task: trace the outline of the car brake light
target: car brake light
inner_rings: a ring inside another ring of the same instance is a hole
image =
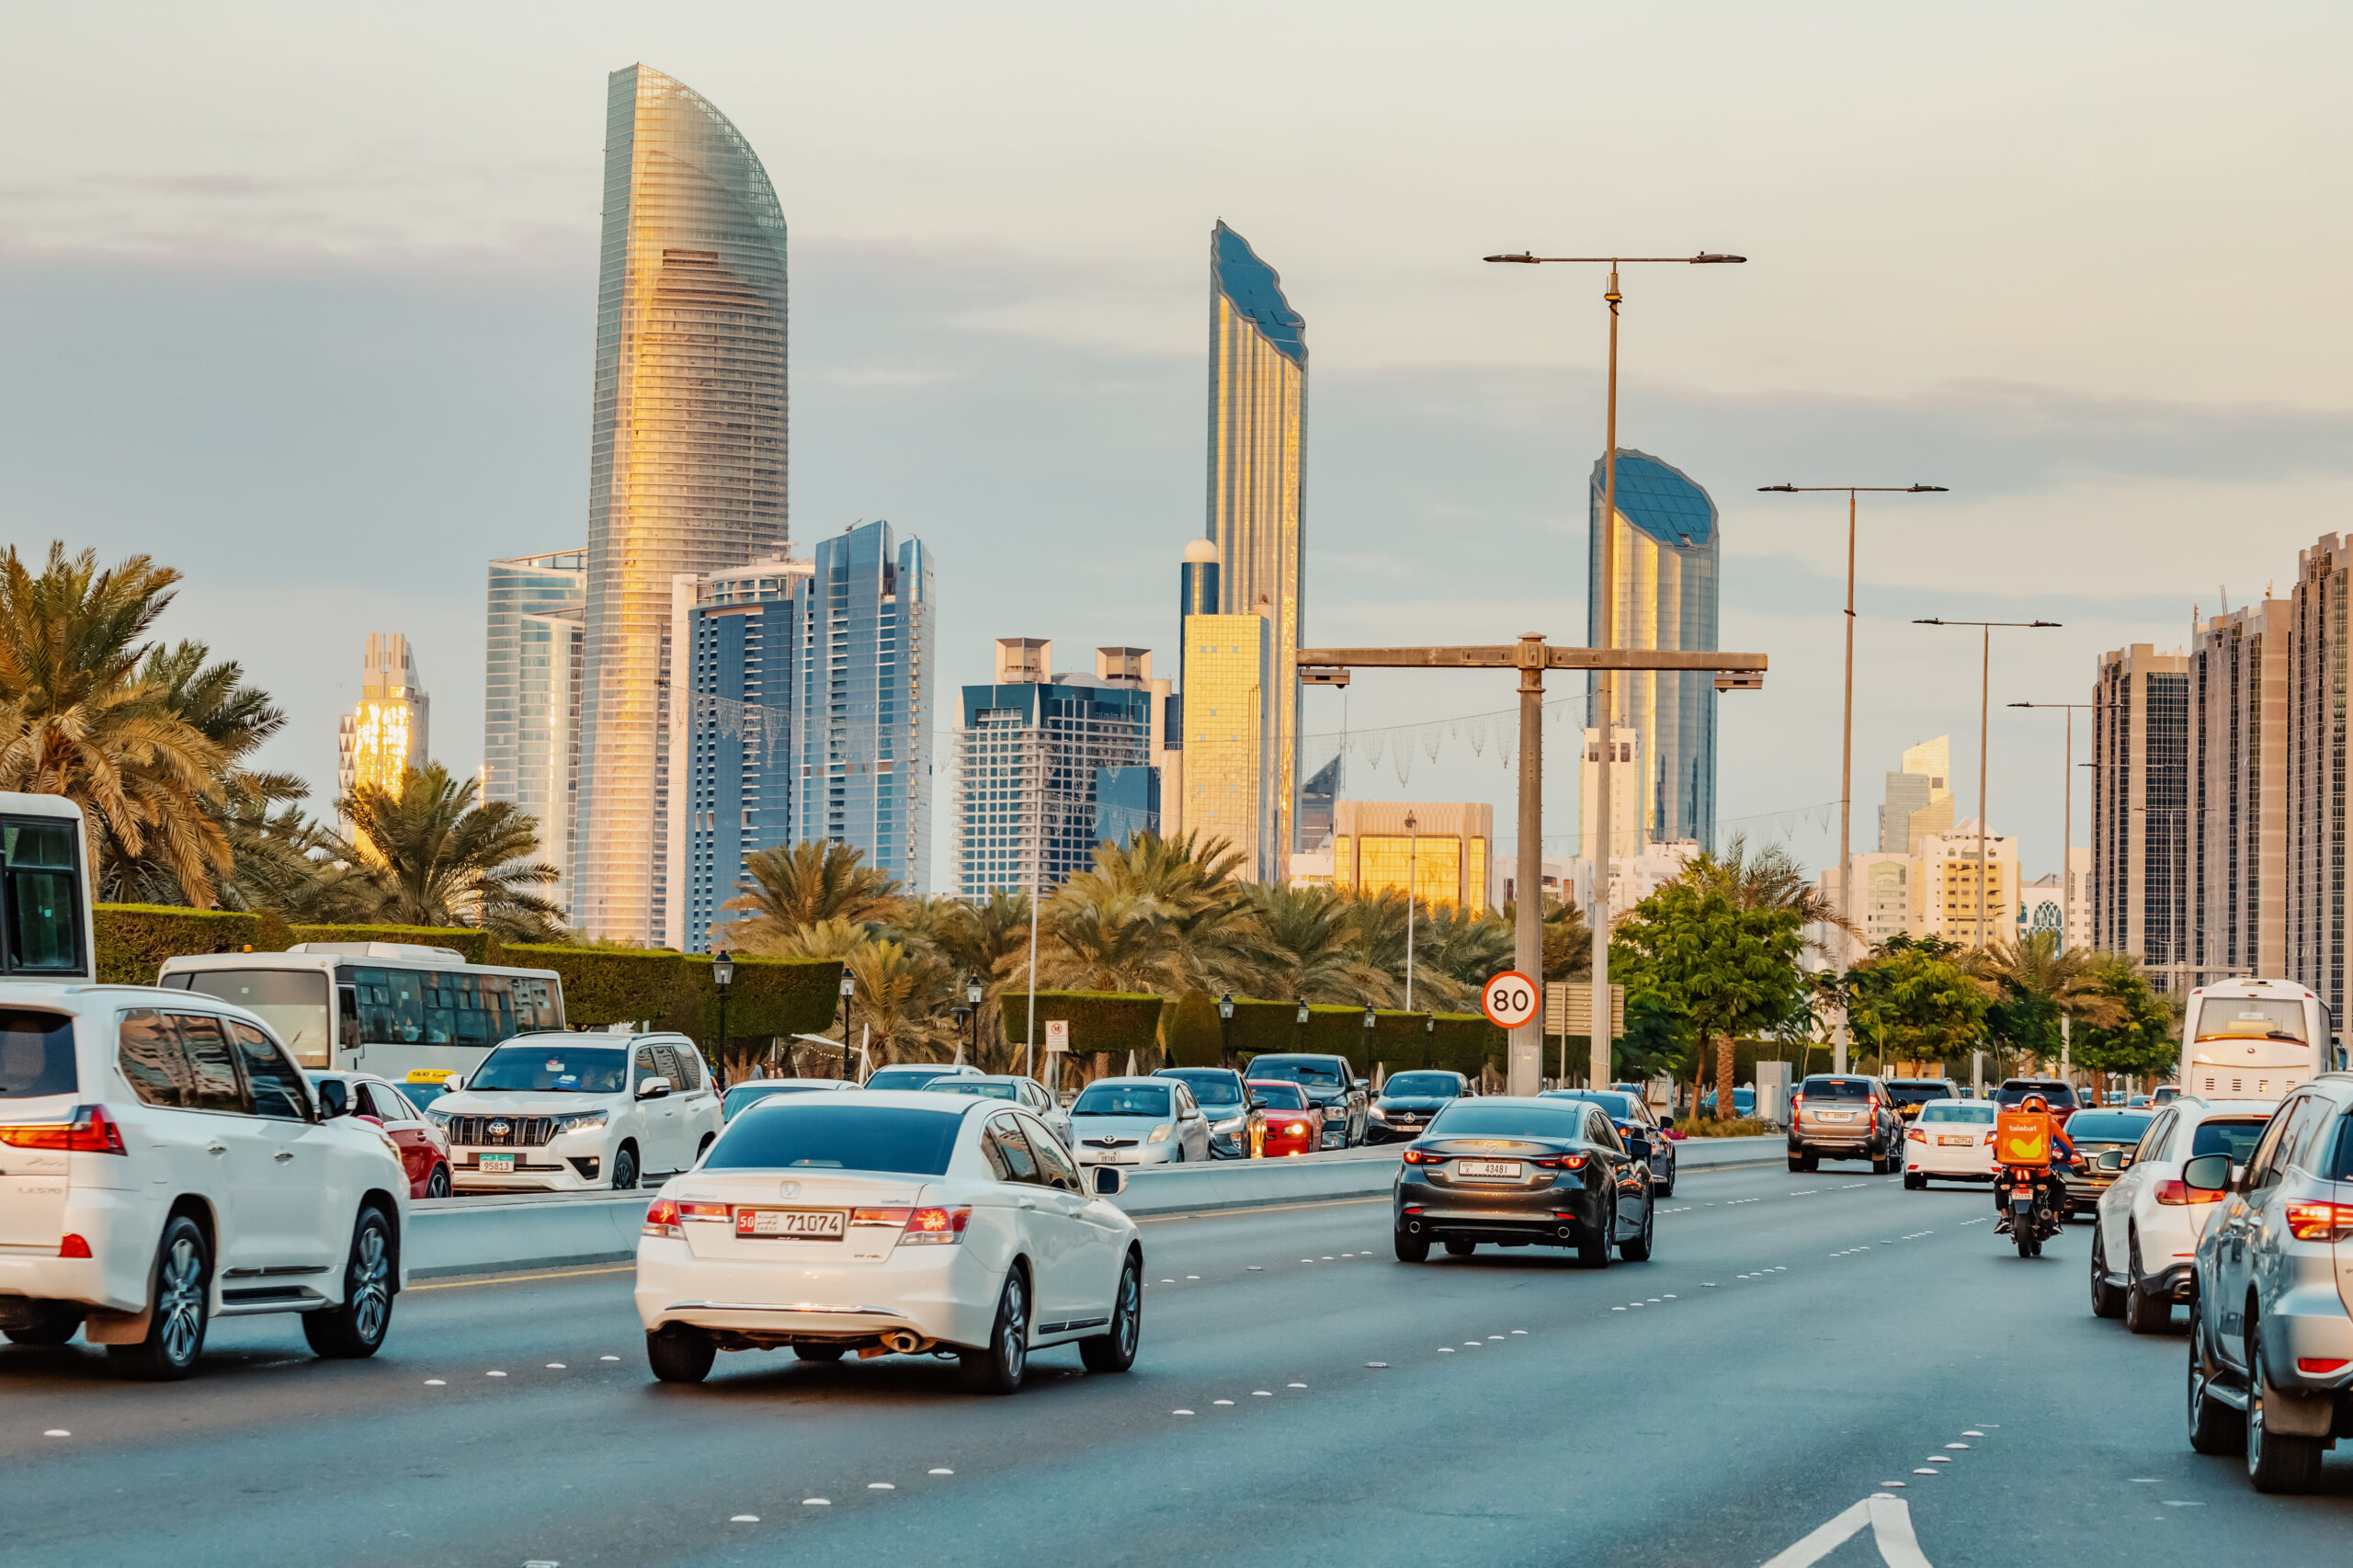
[[[1984,1135],[1983,1141],[1985,1146],[1991,1147],[1996,1141],[1996,1131],[1989,1130]]]
[[[899,1207],[895,1208],[868,1208],[852,1210],[848,1222],[855,1226],[884,1226],[897,1228],[904,1228],[914,1211],[909,1208]]]
[[[2336,1241],[2353,1234],[2353,1205],[2324,1201],[2290,1202],[2285,1206],[2285,1219],[2291,1235],[2296,1239],[2310,1241]]]
[[[94,1256],[87,1240],[76,1233],[63,1235],[57,1256],[63,1258],[91,1259]]]
[[[1927,1140],[1925,1132],[1916,1129],[1907,1132],[1907,1142],[1913,1142],[1926,1143]]]
[[[2298,1371],[2311,1375],[2323,1375],[2336,1372],[2349,1364],[2347,1358],[2299,1358],[2297,1363]]]
[[[897,1244],[955,1244],[961,1243],[971,1213],[970,1206],[952,1209],[938,1208],[918,1208],[911,1210]]]
[[[673,1199],[656,1199],[648,1209],[642,1227],[642,1234],[684,1239],[680,1222],[679,1205]]]
[[[1805,1096],[1802,1091],[1792,1095],[1791,1107],[1793,1111],[1802,1106]]]
[[[1409,1148],[1403,1152],[1402,1159],[1404,1164],[1418,1165],[1430,1165],[1443,1163],[1448,1156],[1435,1152]]]
[[[87,1105],[75,1108],[71,1120],[0,1127],[0,1145],[53,1152],[75,1152],[128,1154],[119,1123],[109,1117],[102,1106]]]
[[[724,1203],[681,1201],[676,1204],[677,1214],[681,1221],[727,1221],[731,1214],[730,1206]]]
[[[2154,1198],[2159,1205],[2179,1206],[2220,1202],[2225,1195],[2222,1190],[2192,1189],[2178,1178],[2158,1182]]]
[[[1538,1168],[1571,1170],[1582,1169],[1587,1162],[1587,1156],[1581,1153],[1570,1153],[1552,1158],[1539,1158],[1530,1163]]]
[[[1875,1113],[1880,1108],[1880,1100],[1876,1095],[1868,1096],[1869,1108]]]

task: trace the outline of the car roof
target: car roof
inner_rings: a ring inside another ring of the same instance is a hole
[[[535,1030],[517,1034],[499,1042],[500,1046],[559,1040],[575,1046],[608,1045],[617,1047],[642,1041],[653,1041],[694,1043],[679,1031],[654,1030],[626,1033],[583,1030]]]
[[[1348,1059],[1338,1053],[1288,1051],[1262,1052],[1253,1057],[1253,1064],[1265,1062],[1291,1061],[1339,1062],[1346,1062]]]
[[[1089,1088],[1105,1085],[1122,1086],[1142,1085],[1163,1086],[1154,1075],[1118,1075],[1102,1077],[1092,1080],[1086,1087]]]
[[[939,1096],[924,1090],[877,1090],[854,1088],[829,1095],[824,1100],[794,1101],[828,1107],[850,1108],[870,1106],[924,1110],[948,1115],[961,1116],[1014,1108],[1003,1101]]]

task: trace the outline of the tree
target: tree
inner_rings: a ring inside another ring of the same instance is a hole
[[[862,1040],[869,1044],[874,1066],[901,1061],[933,1060],[948,1053],[940,1048],[953,1034],[940,1009],[949,979],[945,960],[926,946],[886,939],[862,940],[843,958],[857,987],[857,1017],[860,1039],[845,1041],[846,1053],[856,1051]]]
[[[973,905],[946,900],[951,906],[925,933],[963,976],[979,978],[984,986],[980,1018],[974,1026],[976,1061],[991,1071],[1009,1071],[1012,1055],[1004,1027],[1003,1000],[1009,988],[1026,972],[1031,903],[1026,892],[994,889],[986,903]]]
[[[1324,888],[1295,888],[1268,884],[1253,888],[1249,895],[1262,932],[1268,994],[1316,1003],[1358,1004],[1377,991],[1386,996],[1389,977],[1367,966],[1357,949],[1356,902]]]
[[[763,952],[804,928],[831,919],[859,923],[891,923],[900,915],[902,903],[896,881],[880,869],[863,865],[863,852],[835,840],[814,840],[755,851],[745,858],[746,879],[737,881],[737,894],[722,907],[728,911],[750,911],[750,918],[714,927],[714,935],[722,935],[749,951]]]
[[[556,868],[530,858],[538,851],[537,821],[510,802],[477,803],[475,780],[453,781],[441,765],[430,762],[426,767],[404,769],[398,791],[363,783],[337,805],[353,830],[339,857],[373,873],[380,895],[371,918],[416,926],[481,926],[507,940],[545,940],[559,933],[560,910],[534,891],[560,879]]]
[[[1970,974],[1959,946],[1939,937],[1915,938],[1899,935],[1874,947],[1870,957],[1848,971],[1844,988],[1848,1017],[1858,1038],[1870,1043],[1883,1065],[1893,1059],[1947,1059],[1981,1039],[1993,998],[1991,988]]]
[[[2175,1073],[2182,1058],[2180,1022],[2175,1000],[2152,987],[2138,960],[2124,954],[2097,954],[2090,976],[2099,994],[2114,1006],[2115,1022],[2089,1025],[2074,1033],[2073,1052],[2075,1061],[2095,1071],[2134,1074],[2144,1079]]]
[[[1719,868],[1704,852],[1693,864],[1699,875],[1666,883],[1639,904],[1613,933],[1612,969],[1626,975],[1630,1008],[1637,993],[1648,993],[1688,1025],[1697,1042],[1716,1042],[1717,1117],[1730,1120],[1734,1113],[1732,1079],[1734,1038],[1770,1028],[1799,1004],[1805,982],[1795,962],[1802,943],[1800,915],[1790,909],[1745,907],[1713,877]]]
[[[2038,929],[2015,941],[1997,937],[1992,948],[1972,956],[1973,971],[1999,989],[1999,998],[1988,1016],[1989,1032],[2006,1047],[2028,1057],[2059,1058],[2072,1028],[2090,1025],[2112,1028],[2126,1022],[2125,1008],[2103,985],[2109,967],[2103,955],[2083,948],[2063,948],[2057,932]]]

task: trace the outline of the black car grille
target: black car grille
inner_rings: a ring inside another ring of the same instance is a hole
[[[448,1132],[452,1144],[493,1148],[535,1146],[548,1143],[555,1132],[555,1118],[546,1116],[529,1117],[468,1114],[452,1117]]]

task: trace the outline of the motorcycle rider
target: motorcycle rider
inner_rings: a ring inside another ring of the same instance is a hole
[[[2058,1191],[2054,1206],[2063,1218],[2068,1210],[2063,1181],[2057,1173],[2062,1165],[2073,1165],[2077,1153],[2058,1119],[2052,1116],[2046,1098],[2039,1094],[2028,1094],[2018,1108],[2018,1113],[2039,1115],[2044,1119],[2051,1156],[2051,1179]],[[1998,1216],[1996,1233],[2008,1234],[2013,1230],[2009,1200],[2012,1186],[2007,1165],[1997,1165],[1994,1187]]]

